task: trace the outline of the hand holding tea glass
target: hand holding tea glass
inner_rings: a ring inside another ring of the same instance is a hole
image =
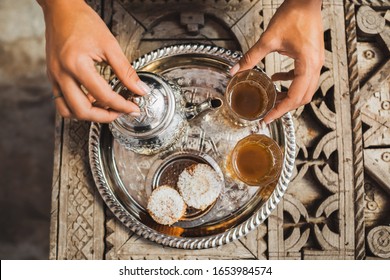
[[[267,124],[280,117],[287,112],[310,102],[318,85],[320,73],[324,60],[324,52],[323,29],[321,13],[322,0],[285,0],[275,13],[266,30],[255,45],[245,54],[238,64],[231,69],[231,74],[233,75],[240,71],[251,69],[268,54],[275,51],[283,55],[286,55],[294,59],[294,69],[288,72],[275,73],[272,77],[273,81],[282,80],[293,80],[286,97],[271,110],[264,118],[264,122]]]

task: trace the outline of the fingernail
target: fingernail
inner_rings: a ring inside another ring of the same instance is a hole
[[[268,119],[270,120],[266,120],[265,123],[267,125],[273,122],[275,120],[271,119]]]
[[[131,112],[129,115],[133,117],[138,117],[142,114],[139,112]]]
[[[145,94],[149,94],[151,91],[150,87],[145,83],[142,81],[140,80],[136,82],[137,87]]]
[[[230,70],[230,74],[233,76],[239,71],[240,67],[240,66],[237,62],[237,64],[233,66]]]

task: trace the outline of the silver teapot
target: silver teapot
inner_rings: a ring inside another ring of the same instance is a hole
[[[114,91],[131,101],[139,106],[140,110],[140,116],[136,117],[127,114],[123,114],[110,124],[109,127],[115,139],[131,151],[141,154],[150,155],[155,154],[170,147],[181,137],[188,127],[188,122],[203,112],[212,109],[216,109],[222,106],[222,100],[218,98],[210,98],[201,103],[187,105],[183,97],[181,88],[175,82],[164,79],[162,76],[149,72],[138,72],[139,78],[150,87],[151,91],[148,95],[142,96],[136,95],[130,91],[120,82],[118,78],[114,78],[110,83]]]

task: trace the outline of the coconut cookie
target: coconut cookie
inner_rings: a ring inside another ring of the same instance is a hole
[[[179,176],[178,180],[177,187],[184,201],[187,205],[197,209],[204,210],[213,203],[214,203],[219,196],[222,190],[223,184],[223,180],[215,170],[206,164],[195,164],[186,168]]]
[[[187,207],[179,193],[172,187],[165,185],[159,187],[154,190],[148,200],[147,210],[153,219],[158,223],[164,225],[171,225],[180,220],[180,219],[185,213]]]

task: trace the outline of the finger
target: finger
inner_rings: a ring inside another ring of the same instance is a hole
[[[318,87],[318,81],[317,81],[314,79],[313,78],[309,86],[307,91],[301,101],[301,105],[303,105],[307,104],[311,102],[314,95]]]
[[[268,113],[264,119],[264,122],[267,124],[271,123],[274,120],[281,117],[286,113],[300,106],[301,102],[307,91],[310,83],[310,77],[306,75],[300,75],[295,77],[290,87],[287,95],[285,99],[284,99],[279,103]]]
[[[81,90],[79,86],[73,78],[69,76],[63,76],[62,79],[61,88],[63,92],[65,100],[73,114],[76,119],[83,120],[92,121],[96,122],[105,123],[111,122],[119,116],[119,112],[114,111],[92,106],[89,100]]]
[[[115,73],[124,85],[131,91],[139,95],[144,95],[150,93],[150,88],[142,81],[141,81],[133,67],[131,65],[119,46],[119,44],[115,43],[115,47],[111,49],[107,52],[105,54],[107,61],[113,69]]]
[[[274,38],[268,38],[267,32],[263,34],[255,45],[254,45],[247,51],[236,65],[232,67],[230,71],[231,75],[235,74],[239,71],[243,71],[248,69],[252,69],[258,63],[268,54],[274,50],[275,50],[275,44],[276,42]]]
[[[83,85],[80,85],[80,87],[82,91],[86,96],[90,102],[90,103],[94,104],[92,103],[96,102],[96,100],[87,90]]]
[[[291,70],[287,72],[280,72],[274,73],[271,77],[272,81],[284,81],[293,80],[294,76],[294,69]]]
[[[277,92],[277,94],[275,103],[278,104],[282,101],[287,97],[287,92],[283,91],[284,92]]]
[[[139,112],[139,107],[130,101],[125,99],[120,95],[114,92],[110,86],[104,78],[98,74],[94,65],[93,61],[86,57],[84,62],[79,64],[78,71],[79,75],[77,76],[77,80],[86,88],[89,94],[93,96],[94,99],[98,100],[102,107],[108,107],[116,111],[126,113]]]
[[[92,103],[92,104],[97,101],[91,94],[87,93],[86,96],[90,103]]]
[[[65,101],[60,89],[58,85],[54,83],[52,89],[54,98],[54,102],[58,112],[62,117],[67,118],[72,118],[73,116],[73,115],[71,111]]]
[[[301,101],[301,105],[303,105],[307,104],[311,102],[312,98],[317,90],[318,89],[321,71],[321,65],[317,66],[313,65],[311,65],[310,69],[318,69],[313,71],[311,76],[310,77],[310,82],[307,90]]]

